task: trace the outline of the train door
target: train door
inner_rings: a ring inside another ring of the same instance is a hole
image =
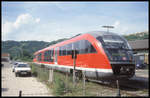
[[[54,49],[55,53],[55,61],[54,59],[55,64],[59,64],[57,63],[58,55],[58,47],[57,47]]]

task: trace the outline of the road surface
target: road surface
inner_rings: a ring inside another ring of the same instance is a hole
[[[26,76],[22,77],[15,77],[15,73],[13,71],[12,73],[12,68],[10,64],[9,63],[5,63],[1,70],[2,70],[1,75],[2,76],[1,79],[2,85],[1,83],[2,87],[1,88],[2,96],[19,96],[19,92],[21,89],[22,93],[22,96],[52,96],[51,92],[50,94],[51,91],[47,88],[45,84],[42,84],[40,81],[39,83],[35,77],[26,77],[28,76],[24,77]]]

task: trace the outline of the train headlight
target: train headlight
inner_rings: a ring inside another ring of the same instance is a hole
[[[123,72],[124,71],[124,67],[121,67],[120,71]]]
[[[126,71],[130,71],[130,69],[128,68],[126,68]]]

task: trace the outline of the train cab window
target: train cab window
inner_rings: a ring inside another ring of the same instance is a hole
[[[104,34],[101,36],[96,37],[97,40],[100,41],[104,49],[104,50],[110,61],[120,61],[122,62],[127,61],[131,61],[133,56],[132,55],[131,48],[127,41],[126,40],[126,39],[118,35],[111,33],[113,34]]]

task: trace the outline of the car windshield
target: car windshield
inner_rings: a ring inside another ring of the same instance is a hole
[[[29,65],[25,64],[20,64],[16,67],[29,67]]]
[[[17,62],[13,65],[17,65],[18,63]]]

